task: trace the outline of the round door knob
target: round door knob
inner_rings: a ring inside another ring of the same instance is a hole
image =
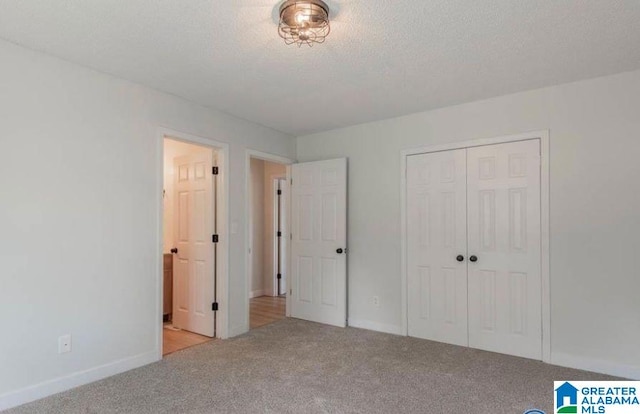
[[[460,262],[464,261],[464,256],[462,255],[458,255],[456,258],[457,261]]]
[[[336,251],[337,254],[341,254],[345,251],[341,248],[338,248]]]
[[[173,248],[169,251],[173,254],[177,254],[178,253],[178,249],[177,248]]]
[[[473,255],[471,256],[470,256],[469,260],[472,262],[477,262],[478,260],[477,256]]]

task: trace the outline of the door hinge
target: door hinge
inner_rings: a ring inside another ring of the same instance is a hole
[[[282,190],[277,190],[277,195],[281,195],[282,194]]]
[[[219,168],[217,166],[213,166],[212,169],[212,174],[214,175],[218,175],[219,173]]]
[[[219,304],[217,302],[213,302],[212,305],[212,311],[218,311],[219,309]]]
[[[212,236],[212,242],[214,243],[218,243],[219,241],[219,235],[215,234],[213,235]]]
[[[282,274],[278,273],[277,275],[277,279],[279,280],[282,279]]]
[[[292,295],[292,289],[290,289],[290,295]]]
[[[282,237],[282,232],[280,231],[277,232],[277,237]]]

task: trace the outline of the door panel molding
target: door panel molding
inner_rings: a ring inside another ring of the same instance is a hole
[[[215,192],[215,176],[211,174],[215,153],[210,148],[202,147],[204,151],[176,157],[173,160],[175,174],[173,187],[175,208],[173,213],[174,227],[177,232],[174,243],[177,250],[174,268],[174,290],[177,294],[173,312],[173,324],[178,328],[209,337],[215,337],[215,315],[211,308],[216,299],[215,285],[216,251],[217,246],[211,241],[211,235],[216,233],[215,222],[216,211]]]
[[[347,259],[344,253],[347,246],[346,230],[347,194],[347,158],[295,164],[290,167],[293,180],[291,188],[291,259],[290,286],[294,289],[290,299],[292,317],[342,327],[346,326],[347,310]]]
[[[541,273],[542,325],[542,361],[551,363],[551,326],[550,303],[549,236],[549,199],[549,180],[549,129],[517,134],[435,145],[403,150],[400,154],[401,162],[400,171],[401,205],[401,289],[402,335],[408,335],[408,264],[407,260],[408,244],[407,205],[407,160],[409,156],[413,155],[477,147],[536,139],[540,140],[540,218],[541,222],[540,231]],[[513,160],[512,173],[518,174],[517,160]]]
[[[468,242],[469,255],[478,256],[477,262],[469,262],[469,345],[474,348],[503,353],[540,360],[542,356],[541,308],[540,205],[540,140],[531,140],[467,148],[467,198]],[[493,173],[490,178],[483,175],[482,162],[490,159]],[[515,169],[513,159],[518,159]]]
[[[459,256],[467,257],[467,213],[466,188],[467,168],[466,149],[415,155],[408,160],[407,183],[408,218],[412,225],[407,229],[408,245],[408,305],[408,334],[416,337],[464,346],[468,346],[467,262],[458,260]]]

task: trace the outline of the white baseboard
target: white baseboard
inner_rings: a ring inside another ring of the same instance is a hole
[[[74,388],[83,385],[111,376],[136,368],[155,362],[159,359],[156,350],[123,359],[96,367],[74,373],[0,395],[0,411],[14,407]]]
[[[249,295],[249,298],[253,298],[263,296],[265,296],[265,290],[254,290],[256,291],[251,291]]]
[[[403,335],[401,326],[393,325],[383,324],[376,322],[365,320],[361,320],[349,318],[348,322],[348,326],[358,328],[376,331],[397,335]]]
[[[621,364],[609,361],[588,358],[562,353],[552,352],[551,357],[551,364],[571,368],[589,371],[636,380],[640,380],[640,366],[634,366]]]

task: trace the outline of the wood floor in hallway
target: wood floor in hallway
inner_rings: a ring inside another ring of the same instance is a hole
[[[269,324],[282,319],[286,317],[285,311],[286,307],[286,298],[284,297],[263,296],[250,299],[250,329],[252,329]]]
[[[163,356],[187,348],[213,340],[213,338],[211,338],[187,331],[183,330],[176,330],[165,326],[163,330]]]
[[[250,299],[250,328],[252,329],[273,323],[277,321],[285,318],[286,301],[286,297],[277,297],[263,296]],[[213,339],[208,337],[199,335],[185,330],[174,330],[166,326],[163,330],[163,356],[189,347],[207,342]]]

